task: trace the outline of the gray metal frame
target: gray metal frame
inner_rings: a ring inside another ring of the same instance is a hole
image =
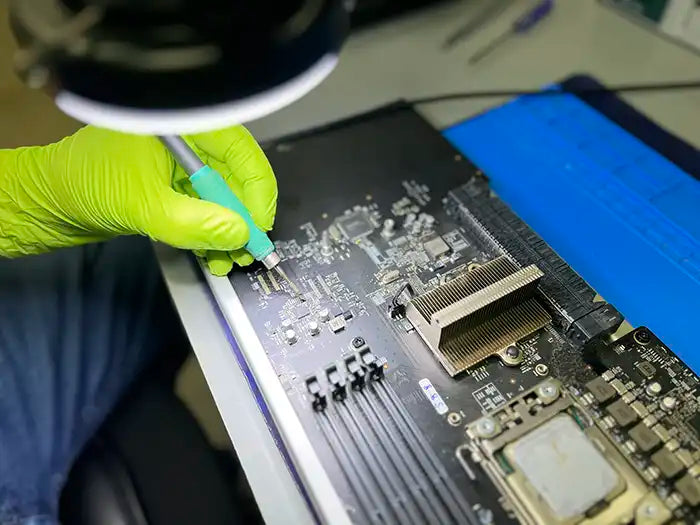
[[[221,324],[210,295],[189,255],[161,244],[156,244],[156,252],[172,297],[242,465],[266,524],[313,523],[314,519],[283,458],[258,407]],[[351,523],[341,499],[335,490],[300,422],[229,280],[225,277],[217,277],[204,270],[203,275],[254,377],[316,512],[322,522],[343,525]]]

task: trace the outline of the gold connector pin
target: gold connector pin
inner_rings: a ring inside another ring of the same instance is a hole
[[[281,268],[279,264],[273,268],[276,271],[280,278],[287,282],[289,286],[295,294],[301,301],[305,300],[298,287],[287,275],[282,268]]]

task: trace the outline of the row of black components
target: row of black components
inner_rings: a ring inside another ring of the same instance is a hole
[[[683,402],[695,403],[691,390],[670,392],[675,387],[670,378],[687,386],[689,380],[696,377],[690,370],[683,366],[649,329],[641,327],[615,341],[616,351],[611,353],[608,346],[598,341],[583,351],[586,359],[600,375],[584,384],[583,400],[593,406],[601,423],[634,459],[634,464],[647,479],[664,487],[666,491],[675,490],[673,497],[677,505],[686,505],[681,509],[676,509],[677,517],[688,519],[695,515],[693,509],[700,505],[700,482],[697,478],[696,456],[697,448],[694,441],[678,424],[682,419],[692,429],[691,417],[672,417],[674,413],[683,412]],[[696,419],[700,424],[700,414]]]
[[[325,374],[331,396],[336,401],[343,401],[348,396],[347,385],[353,390],[359,391],[365,387],[367,378],[375,382],[383,379],[387,360],[376,356],[366,344],[365,339],[356,336],[351,343],[351,347],[357,351],[343,360],[345,371],[334,362],[325,367]],[[306,388],[312,399],[312,408],[317,411],[323,411],[327,406],[327,398],[319,377],[315,374],[306,379]]]
[[[317,423],[338,462],[351,490],[355,495],[357,502],[353,522],[381,524],[386,523],[478,523],[464,497],[445,470],[435,452],[387,381],[373,381],[341,403],[334,403],[317,418]],[[357,366],[361,366],[359,354],[346,359]],[[380,360],[366,352],[362,356],[372,363]]]
[[[608,371],[618,367],[622,370],[620,378],[625,382],[631,381],[640,386],[645,387],[646,398],[658,398],[675,387],[672,377],[687,382],[690,388],[695,377],[690,370],[683,366],[667,347],[646,327],[640,327],[615,341],[614,346],[621,351],[610,351],[610,345],[601,340],[584,346],[583,351],[583,357],[586,363],[592,367],[593,371],[599,375],[604,375]],[[606,402],[596,399],[600,403]]]
[[[504,252],[523,268],[534,264],[545,273],[538,287],[549,304],[558,324],[564,328],[568,337],[579,344],[609,335],[617,329],[623,320],[622,315],[611,305],[602,301],[594,301],[595,291],[525,223],[501,200],[492,196],[487,181],[481,178],[473,178],[470,182],[456,190],[450,192],[446,204],[448,213],[463,226],[473,232],[486,251],[492,251],[496,255]]]

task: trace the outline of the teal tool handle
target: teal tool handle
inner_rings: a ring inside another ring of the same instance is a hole
[[[230,209],[239,214],[246,222],[250,231],[250,238],[245,248],[255,259],[260,261],[275,251],[274,245],[265,232],[259,229],[254,222],[248,210],[229,187],[221,175],[210,167],[205,165],[190,176],[190,180],[194,189],[200,198],[220,205]]]

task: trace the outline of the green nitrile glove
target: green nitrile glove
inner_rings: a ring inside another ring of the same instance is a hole
[[[61,141],[47,146],[0,150],[0,254],[9,257],[43,252],[55,248],[103,240],[122,234],[142,234],[176,247],[195,250],[201,255],[206,255],[211,271],[220,276],[229,272],[234,261],[242,265],[250,264],[254,259],[242,248],[248,240],[248,229],[243,219],[229,209],[195,198],[187,176],[157,138],[124,134],[88,126]],[[185,138],[203,160],[219,172],[247,207],[258,226],[265,230],[272,228],[276,208],[277,186],[271,167],[259,146],[243,126]]]

